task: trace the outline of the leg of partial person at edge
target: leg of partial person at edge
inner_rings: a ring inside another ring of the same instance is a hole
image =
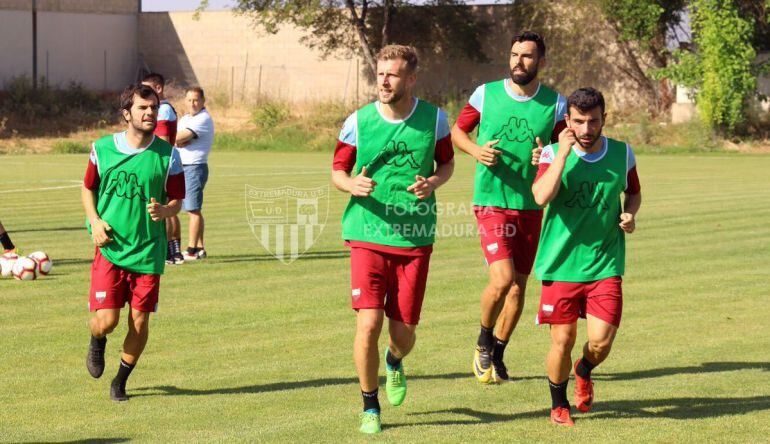
[[[111,396],[114,401],[123,401],[128,399],[125,392],[127,380],[138,361],[146,345],[148,338],[150,313],[131,308],[128,323],[128,332],[124,341],[120,364],[116,377],[113,379],[111,387]]]
[[[361,416],[361,426],[360,431],[366,433],[377,433],[381,430],[380,421],[380,407],[378,395],[378,384],[379,352],[377,343],[382,327],[385,312],[381,309],[358,309],[356,316],[356,333],[354,343],[354,359],[361,390],[363,402],[363,412]]]
[[[567,399],[567,388],[571,366],[571,351],[575,343],[577,331],[577,323],[570,324],[552,324],[550,328],[551,340],[551,346],[547,358],[547,369],[549,388],[552,400],[551,421],[556,424],[569,426],[574,425],[569,412],[569,403]]]
[[[198,240],[196,246],[196,247],[200,249],[204,249],[204,237],[205,221],[203,215],[202,217],[202,212],[200,212],[200,222],[198,236]]]

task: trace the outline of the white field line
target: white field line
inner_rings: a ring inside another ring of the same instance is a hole
[[[82,181],[78,180],[68,180],[65,182],[76,182],[77,184],[68,185],[52,187],[30,188],[19,189],[5,190],[0,191],[0,194],[20,193],[27,192],[32,192],[52,190],[66,189],[73,188],[77,188],[81,187]]]

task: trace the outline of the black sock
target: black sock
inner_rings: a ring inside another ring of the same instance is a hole
[[[567,399],[567,388],[569,379],[561,383],[557,384],[553,383],[549,378],[548,380],[552,402],[552,409],[558,407],[564,407],[569,408],[569,403]]]
[[[504,341],[496,337],[494,337],[493,353],[492,354],[494,360],[499,362],[503,361],[504,354],[508,341]]]
[[[123,359],[121,359],[119,368],[115,380],[120,383],[120,387],[124,390],[126,385],[127,380],[135,366],[135,364],[130,364],[126,363]]]
[[[389,349],[388,348],[386,355],[386,362],[389,367],[393,369],[397,369],[400,367],[402,359],[397,358],[391,353]]]
[[[104,349],[106,345],[107,337],[105,336],[101,338],[97,338],[92,335],[91,338],[91,345],[96,348],[99,348]]]
[[[480,329],[480,333],[478,338],[477,345],[482,348],[489,351],[493,349],[493,336],[494,326],[490,327],[491,328],[486,328],[482,325]]]
[[[378,399],[378,389],[374,389],[376,390],[370,392],[366,392],[362,391],[363,403],[363,411],[372,410],[376,410],[378,413],[380,410],[380,405]]]
[[[3,249],[6,250],[12,250],[16,247],[15,246],[12,242],[8,233],[4,232],[3,234],[0,234],[0,243],[2,243]]]
[[[582,378],[586,379],[590,379],[591,372],[596,366],[586,359],[585,355],[580,360],[577,365],[575,370],[576,374]]]

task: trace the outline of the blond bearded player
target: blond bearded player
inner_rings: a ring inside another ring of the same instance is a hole
[[[402,360],[413,348],[425,290],[430,256],[436,228],[435,190],[449,179],[453,171],[453,152],[445,113],[435,106],[412,96],[418,61],[414,48],[400,45],[388,45],[379,52],[377,59],[378,100],[359,109],[346,120],[335,151],[332,179],[337,189],[352,194],[343,217],[343,238],[351,250],[351,290],[352,306],[356,311],[356,333],[354,345],[354,358],[363,400],[360,431],[364,433],[377,433],[381,431],[378,385],[379,353],[377,344],[384,318],[388,317],[389,345],[385,354],[386,368],[386,391],[389,402],[395,406],[401,405],[406,395],[406,381]]]

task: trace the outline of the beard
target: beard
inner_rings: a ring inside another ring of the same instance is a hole
[[[580,139],[582,138],[576,137],[577,144],[578,143],[582,148],[586,149],[590,149],[599,139],[602,135],[602,130],[600,129],[598,133],[592,137],[591,141],[587,143],[585,143]]]
[[[381,97],[380,98],[380,103],[388,104],[389,103],[396,103],[404,97],[404,92],[402,91],[393,91],[390,93],[390,97],[385,98]]]
[[[523,72],[516,72],[513,70],[510,71],[511,80],[518,85],[526,85],[533,81],[537,76],[538,72],[538,68],[534,67],[529,71],[522,67],[520,67]]]
[[[148,122],[143,121],[141,117],[137,118],[131,117],[130,124],[136,131],[141,133],[146,136],[151,134],[155,131],[157,124],[157,120],[153,120],[152,122]],[[151,127],[146,126],[151,123]]]

